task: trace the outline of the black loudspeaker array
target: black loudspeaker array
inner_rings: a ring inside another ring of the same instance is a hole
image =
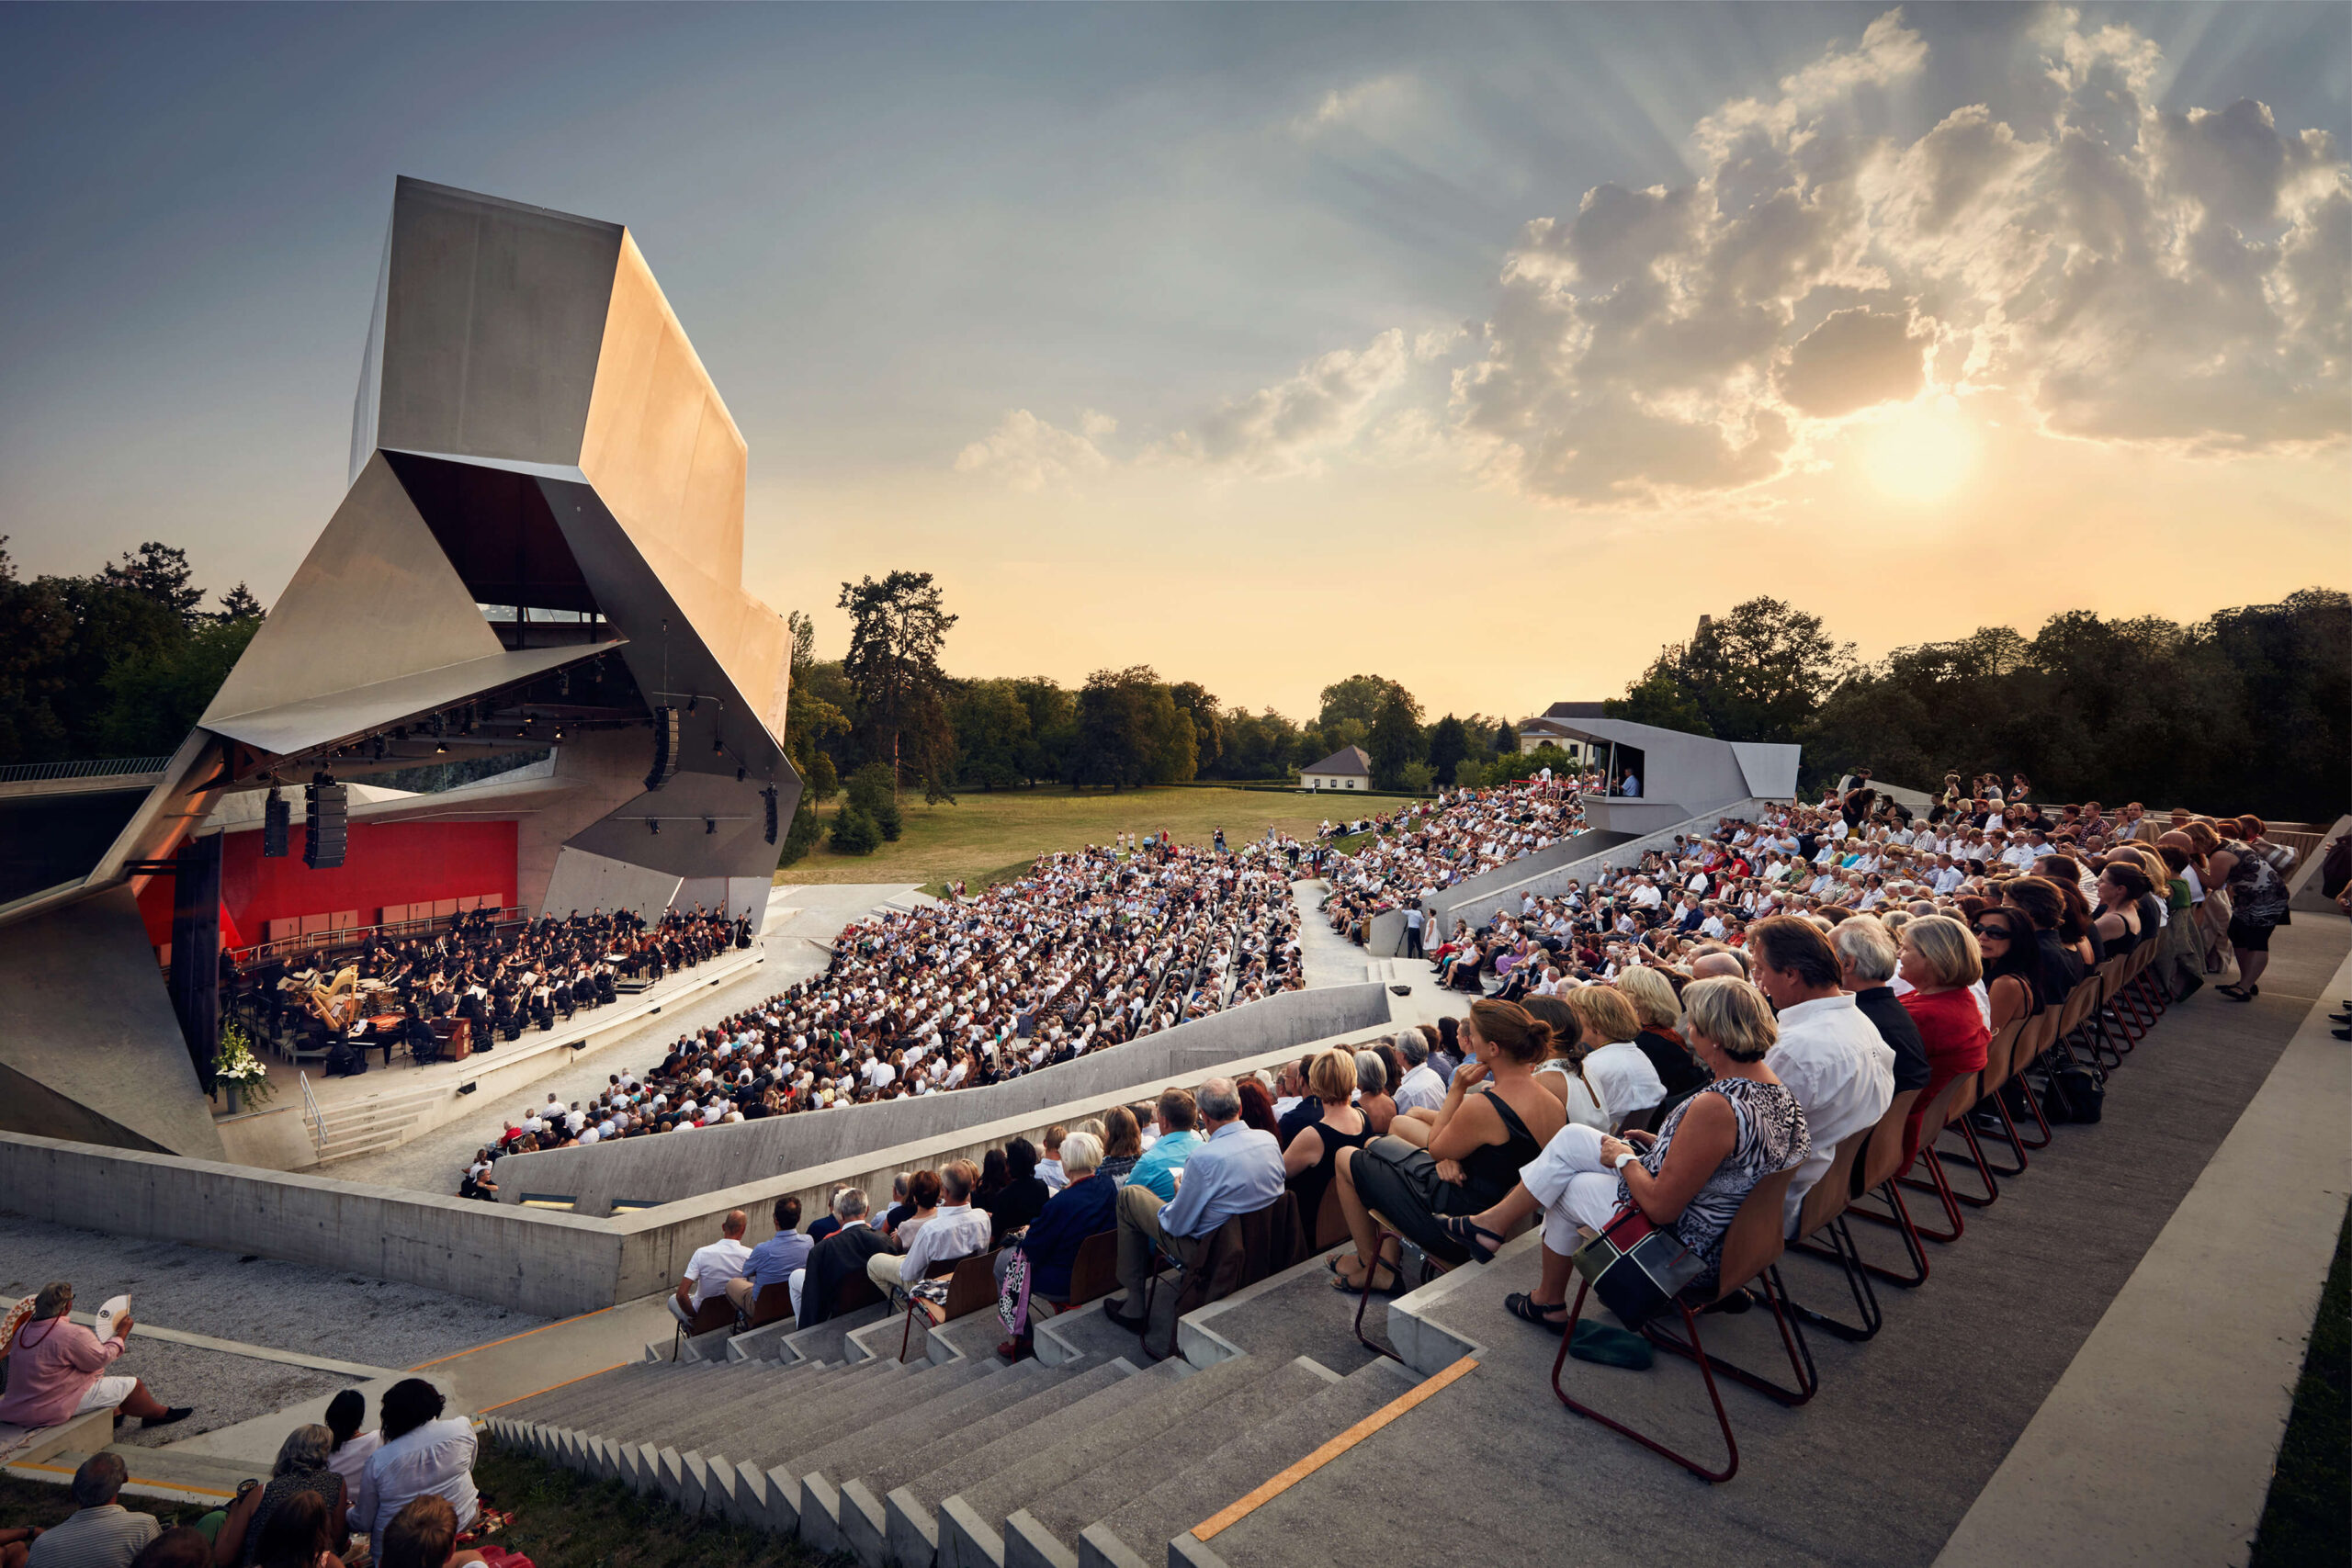
[[[288,854],[290,813],[289,804],[273,788],[265,804],[263,854],[269,858],[284,858]]]
[[[645,781],[645,786],[648,791],[660,790],[677,772],[680,757],[680,716],[675,706],[665,706],[653,709],[654,749],[652,765]]]
[[[777,841],[779,823],[779,800],[777,788],[772,784],[761,791],[764,804],[764,831],[765,842],[772,845]]]
[[[345,863],[347,837],[347,789],[322,772],[306,789],[306,842],[303,859],[311,869],[339,867]]]

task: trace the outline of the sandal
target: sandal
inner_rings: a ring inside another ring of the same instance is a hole
[[[1367,1275],[1370,1294],[1393,1296],[1402,1293],[1401,1275],[1394,1263],[1383,1258]],[[1341,1293],[1351,1295],[1362,1295],[1367,1293],[1366,1286],[1352,1283],[1335,1272],[1331,1288]],[[1386,1269],[1396,1282],[1385,1288],[1370,1282],[1377,1280],[1380,1269]]]
[[[2222,993],[2234,1002],[2250,1002],[2259,996],[2258,985],[2242,989],[2235,987],[2222,987]]]
[[[1568,1321],[1566,1303],[1538,1303],[1533,1302],[1531,1294],[1515,1292],[1506,1296],[1504,1303],[1507,1311],[1516,1317],[1557,1334],[1566,1334]],[[1547,1314],[1557,1312],[1557,1318]]]
[[[1440,1228],[1447,1238],[1472,1259],[1482,1265],[1491,1262],[1505,1243],[1505,1236],[1479,1225],[1466,1216],[1447,1216],[1439,1218]],[[1484,1238],[1495,1244],[1492,1250],[1481,1246],[1477,1238]]]

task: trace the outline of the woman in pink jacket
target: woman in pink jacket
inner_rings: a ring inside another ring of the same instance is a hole
[[[141,1418],[145,1427],[168,1425],[191,1415],[194,1407],[165,1407],[134,1377],[106,1375],[106,1370],[122,1352],[133,1321],[126,1314],[118,1325],[113,1337],[101,1341],[91,1330],[70,1321],[74,1294],[70,1282],[53,1281],[39,1292],[31,1314],[19,1330],[8,1350],[6,1389],[0,1396],[0,1421],[32,1429],[59,1425],[81,1414],[109,1408]]]

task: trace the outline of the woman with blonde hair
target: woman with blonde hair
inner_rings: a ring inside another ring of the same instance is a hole
[[[1902,993],[1900,1000],[1918,1029],[1928,1054],[1931,1077],[1913,1104],[1905,1127],[1905,1163],[1916,1154],[1921,1118],[1939,1094],[1955,1078],[1984,1069],[1991,1033],[1973,989],[1983,976],[1982,955],[1973,935],[1962,922],[1947,916],[1928,916],[1907,921],[1901,933],[1898,976],[1914,988]]]
[[[1672,981],[1661,971],[1645,966],[1629,970],[1619,977],[1615,987],[1633,1007],[1641,1028],[1633,1043],[1640,1048],[1657,1074],[1669,1099],[1702,1088],[1708,1079],[1706,1070],[1690,1052],[1678,1030],[1684,1010]]]
[[[1636,1042],[1642,1024],[1628,996],[1612,986],[1589,986],[1571,991],[1562,998],[1577,1019],[1581,1028],[1580,1042],[1586,1052],[1582,1063],[1583,1075],[1595,1088],[1617,1127],[1661,1104],[1668,1096],[1664,1081]]]
[[[1320,1103],[1321,1118],[1304,1126],[1281,1154],[1288,1186],[1297,1199],[1301,1221],[1312,1228],[1341,1150],[1361,1149],[1374,1134],[1366,1114],[1351,1102],[1361,1078],[1355,1057],[1337,1047],[1316,1054],[1308,1067],[1306,1092]]]

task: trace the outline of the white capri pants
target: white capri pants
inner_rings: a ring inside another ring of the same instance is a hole
[[[1573,1254],[1580,1244],[1577,1230],[1580,1224],[1598,1231],[1616,1213],[1619,1204],[1620,1177],[1601,1157],[1601,1133],[1590,1127],[1572,1122],[1563,1126],[1533,1162],[1521,1168],[1520,1180],[1544,1208],[1544,1238],[1545,1249],[1564,1257]]]

